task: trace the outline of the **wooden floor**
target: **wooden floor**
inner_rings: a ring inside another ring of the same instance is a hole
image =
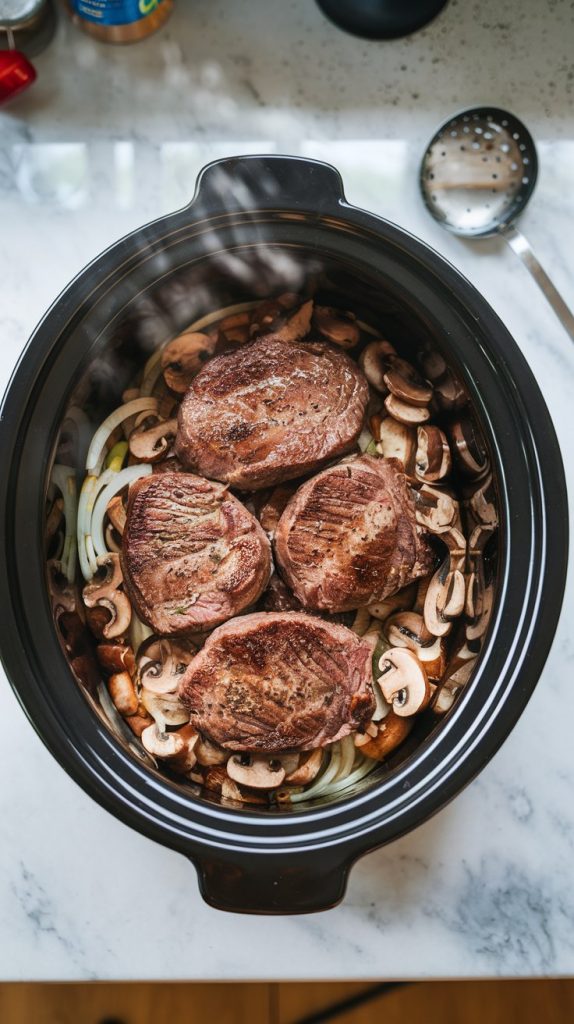
[[[0,984],[0,1024],[294,1024],[339,1002],[369,991],[371,985],[346,983],[232,984],[93,983],[86,984]],[[574,980],[545,981],[439,982],[420,983],[402,987],[331,1018],[343,1024],[574,1024]]]

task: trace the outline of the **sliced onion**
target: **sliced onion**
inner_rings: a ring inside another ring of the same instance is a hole
[[[132,613],[129,631],[130,641],[133,652],[136,656],[141,645],[149,636],[153,635],[153,630],[140,620],[132,608]]]
[[[117,472],[121,469],[129,449],[128,443],[125,441],[121,441],[116,443],[109,452],[105,461],[105,465],[106,469],[111,469]]]
[[[322,792],[321,796],[332,796],[354,785],[373,771],[380,763],[379,761],[363,756],[363,763],[361,764],[345,778],[342,778],[332,783]]]
[[[107,417],[96,431],[91,441],[86,460],[86,474],[98,476],[103,466],[105,446],[110,436],[121,422],[141,412],[157,412],[157,399],[149,397],[140,397],[124,404],[115,410]]]
[[[371,619],[367,606],[364,606],[357,609],[354,621],[353,622],[351,628],[353,632],[362,637],[368,630],[370,625]]]
[[[341,746],[340,742],[335,742],[329,749],[329,755],[330,759],[326,768],[308,788],[299,793],[296,793],[291,796],[291,803],[298,803],[307,800],[313,799],[322,794],[324,790],[336,777],[340,766],[340,760]]]
[[[352,770],[355,759],[356,748],[354,742],[353,736],[347,736],[341,741],[340,754],[341,752],[340,765],[337,774],[334,780],[336,782],[348,776]]]
[[[152,465],[148,463],[142,463],[127,467],[119,472],[110,471],[114,474],[104,488],[100,489],[94,505],[88,535],[91,539],[96,556],[105,555],[108,551],[105,541],[104,532],[104,522],[107,506],[110,500],[124,488],[135,480],[152,472]],[[103,474],[100,480],[107,475]]]
[[[375,441],[371,432],[368,428],[364,428],[359,436],[357,443],[360,449],[361,453],[366,453],[369,448],[373,445],[375,445]]]

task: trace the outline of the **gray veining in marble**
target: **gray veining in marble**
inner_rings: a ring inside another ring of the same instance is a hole
[[[351,39],[326,22],[311,0],[181,0],[167,30],[130,49],[105,48],[62,23],[55,44],[38,59],[38,86],[0,114],[0,385],[4,384],[33,326],[62,287],[101,249],[142,223],[189,202],[199,167],[218,156],[261,151],[298,153],[331,161],[341,169],[349,200],[395,220],[442,252],[482,291],[511,330],[538,378],[561,439],[568,476],[573,479],[572,409],[574,353],[559,324],[517,258],[499,241],[463,242],[444,233],[424,211],[415,187],[420,154],[437,124],[453,110],[483,102],[506,104],[529,125],[539,144],[541,179],[521,226],[566,299],[574,307],[574,10],[571,2],[452,1],[434,24],[410,39],[380,44]],[[306,918],[264,919],[224,916],[201,904],[192,867],[183,859],[128,830],[91,801],[62,771],[41,744],[2,677],[0,696],[0,979],[163,978],[207,979],[448,977],[574,974],[574,693],[573,594],[570,580],[560,627],[539,687],[511,737],[484,771],[449,807],[407,837],[365,858],[353,870],[346,899],[335,911]]]

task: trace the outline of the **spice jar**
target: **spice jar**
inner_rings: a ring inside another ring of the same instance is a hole
[[[130,43],[144,38],[161,27],[167,19],[173,8],[173,0],[66,0],[74,23],[84,31],[101,41],[113,43]]]

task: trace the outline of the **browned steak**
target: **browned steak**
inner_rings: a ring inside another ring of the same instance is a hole
[[[340,739],[368,722],[374,710],[374,700],[371,685],[371,650],[368,644],[348,629],[299,612],[251,614],[234,619],[215,630],[188,667],[180,683],[179,697],[190,711],[192,724],[220,746],[236,751],[279,751],[293,749],[311,749]]]
[[[255,490],[292,478],[313,470],[332,457],[350,451],[361,430],[369,395],[367,382],[357,365],[344,353],[324,342],[287,342],[263,337],[237,350],[212,359],[193,380],[180,408],[175,450],[178,457],[189,468],[209,477],[227,482],[240,489]]]
[[[266,587],[271,572],[271,560],[269,543],[259,523],[229,491],[226,486],[186,473],[177,472],[152,475],[136,480],[129,489],[126,526],[123,535],[121,559],[126,589],[138,615],[159,634],[172,635],[208,630],[239,612],[257,599]]]
[[[275,535],[275,555],[283,576],[304,607],[334,612],[354,609],[393,594],[412,581],[429,573],[434,565],[433,553],[416,522],[414,500],[399,460],[363,456],[324,470],[299,488],[281,516]]]

